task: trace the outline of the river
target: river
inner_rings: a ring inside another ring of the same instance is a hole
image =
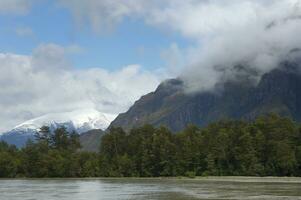
[[[277,178],[224,178],[182,179],[125,179],[44,179],[10,180],[0,179],[0,200],[183,200],[206,199],[301,199],[301,179]]]

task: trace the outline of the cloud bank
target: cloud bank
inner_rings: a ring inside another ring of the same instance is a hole
[[[92,108],[107,114],[115,116],[119,113],[127,110],[132,103],[145,93],[154,90],[161,80],[159,75],[153,72],[145,71],[138,65],[125,66],[119,70],[115,71],[108,71],[101,68],[77,69],[72,66],[66,57],[68,53],[72,53],[75,47],[64,47],[53,44],[44,44],[35,49],[31,55],[0,54],[0,82],[1,86],[0,91],[0,119],[1,123],[0,132],[7,130],[24,121],[49,113],[73,111],[71,110]]]
[[[60,4],[70,10],[78,23],[89,22],[95,30],[105,30],[116,25],[126,18],[131,18],[144,20],[146,24],[168,31],[180,33],[183,37],[195,44],[185,49],[178,49],[176,44],[171,44],[171,48],[163,53],[163,57],[178,68],[177,73],[185,82],[189,91],[211,90],[217,82],[230,80],[240,75],[241,71],[237,71],[235,66],[242,64],[247,68],[242,73],[253,71],[253,80],[258,80],[262,74],[271,70],[281,61],[288,58],[290,51],[301,48],[301,4],[300,0],[185,0],[155,0],[151,1],[141,0],[117,0],[113,1],[107,0],[89,0],[85,1],[77,0],[70,1],[66,0],[59,0]]]

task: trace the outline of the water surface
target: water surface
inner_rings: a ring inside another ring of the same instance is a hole
[[[28,180],[0,180],[0,200],[143,200],[147,199],[152,200],[183,200],[206,199],[301,199],[301,180],[295,178],[293,181],[286,179],[255,179],[241,178],[239,179],[219,178],[195,180],[161,179],[50,179]]]

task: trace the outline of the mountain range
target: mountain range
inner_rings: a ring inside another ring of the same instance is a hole
[[[32,139],[34,135],[42,125],[50,126],[51,131],[60,126],[65,126],[69,131],[73,130],[81,134],[80,141],[84,150],[91,151],[98,151],[101,137],[105,133],[105,129],[113,127],[122,127],[127,131],[132,128],[141,126],[145,124],[150,124],[156,126],[164,125],[174,132],[180,131],[189,124],[194,124],[202,127],[212,122],[225,119],[239,119],[252,120],[258,116],[267,114],[272,112],[284,116],[288,116],[297,121],[301,121],[301,75],[299,71],[299,64],[290,62],[283,62],[279,67],[265,74],[256,82],[247,77],[242,77],[238,80],[231,80],[221,83],[217,83],[215,88],[209,91],[187,92],[185,88],[185,83],[180,78],[167,80],[161,83],[155,91],[145,95],[135,102],[127,112],[119,114],[117,118],[111,122],[102,114],[95,110],[81,110],[64,113],[49,114],[20,124],[10,131],[3,134],[1,139],[19,147],[23,146],[28,139]]]
[[[51,131],[55,130],[56,128],[64,126],[69,132],[74,131],[80,134],[82,134],[94,129],[105,130],[109,126],[110,122],[105,115],[96,110],[92,109],[80,109],[82,110],[77,110],[69,112],[59,113],[53,113],[42,116],[25,122],[17,126],[11,130],[2,134],[0,139],[5,141],[18,147],[24,146],[28,139],[34,139],[34,134],[37,133],[42,126],[49,126]]]
[[[153,92],[141,97],[127,112],[121,114],[111,123],[110,127],[122,127],[127,130],[146,124],[151,124],[155,126],[165,125],[175,132],[183,129],[189,124],[194,124],[200,126],[205,126],[212,122],[225,119],[239,119],[252,120],[258,116],[273,112],[285,116],[291,117],[297,121],[301,121],[301,76],[298,70],[299,66],[296,62],[283,62],[279,67],[263,75],[259,81],[255,83],[247,77],[243,77],[239,80],[226,81],[226,82],[217,84],[214,90],[208,91],[189,93],[185,91],[185,83],[180,79],[173,79],[165,81]]]

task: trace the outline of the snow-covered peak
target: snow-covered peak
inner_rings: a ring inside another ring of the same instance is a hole
[[[112,119],[109,120],[105,115],[96,110],[92,109],[80,109],[82,110],[77,110],[69,112],[59,113],[51,113],[25,122],[17,126],[12,130],[17,131],[21,131],[25,133],[30,131],[37,130],[44,125],[49,126],[52,128],[56,128],[63,125],[68,129],[77,131],[78,133],[82,133],[94,129],[100,129],[105,130],[109,125]]]

